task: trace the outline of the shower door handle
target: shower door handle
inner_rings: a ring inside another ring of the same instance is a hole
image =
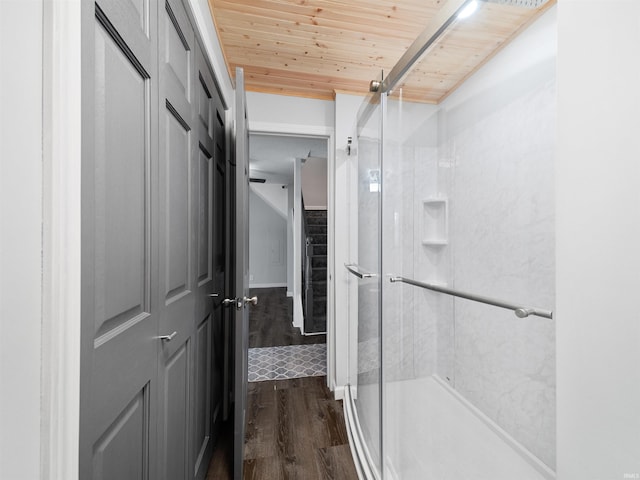
[[[373,273],[363,272],[360,271],[360,267],[358,265],[352,264],[344,264],[345,268],[352,274],[356,276],[361,279],[369,278],[373,278],[377,277],[377,274]]]

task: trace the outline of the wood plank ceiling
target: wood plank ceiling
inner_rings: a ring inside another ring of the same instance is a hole
[[[365,95],[370,81],[380,77],[381,70],[388,73],[445,2],[445,0],[208,0],[229,70],[233,77],[236,65],[244,68],[246,88],[251,91],[333,100],[335,91]],[[551,0],[535,9],[481,2],[477,13],[465,20],[456,22],[428,52],[405,85],[412,99],[430,103],[439,103],[469,76],[556,1]]]

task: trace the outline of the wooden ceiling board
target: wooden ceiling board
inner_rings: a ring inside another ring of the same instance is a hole
[[[369,26],[361,28],[355,28],[354,24],[345,21],[325,22],[321,24],[313,24],[309,22],[300,22],[299,16],[281,14],[279,18],[266,17],[259,14],[247,12],[226,12],[218,16],[217,22],[224,34],[231,34],[238,28],[243,28],[252,31],[255,37],[260,38],[263,34],[270,35],[276,34],[285,35],[292,35],[309,40],[315,36],[336,41],[365,41],[369,40],[376,43],[388,44],[396,39],[403,41],[410,45],[416,37],[415,32],[421,32],[422,23],[412,27],[395,30],[382,29]]]
[[[439,103],[463,83],[468,78],[514,38],[522,30],[554,3],[550,2],[535,11],[510,6],[487,3],[483,5],[473,17],[473,22],[456,22],[420,60],[407,77],[400,84],[403,90],[403,99],[435,104]],[[519,26],[515,31],[513,25]]]
[[[309,37],[294,33],[288,34],[276,30],[264,31],[254,27],[240,25],[235,27],[234,31],[227,34],[227,45],[234,45],[246,47],[248,41],[254,40],[255,48],[265,47],[289,49],[298,53],[303,52],[307,53],[306,49],[309,45]],[[397,55],[398,49],[391,46],[381,37],[377,39],[365,38],[352,38],[346,42],[331,35],[318,34],[311,37],[312,45],[310,51],[321,51],[325,53],[350,57],[354,56],[354,52],[364,52],[370,57],[375,57],[379,55]],[[406,39],[407,47],[412,42]],[[264,38],[255,38],[260,36]]]
[[[230,0],[214,0],[215,3],[228,10],[244,13],[254,13],[264,17],[277,19],[284,18],[294,18],[295,21],[312,25],[336,27],[343,26],[350,30],[359,25],[363,26],[365,31],[374,28],[389,28],[389,26],[401,26],[413,24],[417,28],[421,28],[422,21],[430,19],[439,8],[428,7],[428,2],[414,2],[413,6],[408,2],[396,2],[392,5],[381,7],[378,2],[363,2],[359,1],[349,2],[337,2],[330,0],[244,0],[237,2]]]
[[[236,65],[244,68],[246,90],[315,98],[332,99],[335,91],[366,95],[370,81],[382,71],[389,72],[446,1],[437,0],[208,0],[229,70],[234,73]],[[404,98],[431,103],[439,103],[540,14],[556,1],[550,0],[544,6],[532,9],[483,2],[475,15],[465,20],[455,22],[423,57],[420,63],[403,82]]]

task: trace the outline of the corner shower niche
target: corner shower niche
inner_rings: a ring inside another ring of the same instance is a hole
[[[426,271],[427,277],[422,279],[437,285],[445,286],[447,276],[444,270],[446,264],[445,260],[447,252],[446,247],[449,243],[448,199],[442,196],[433,196],[422,200],[421,221],[421,243],[423,246],[423,252],[429,266]]]
[[[432,197],[427,199],[423,200],[422,231],[422,244],[431,247],[441,247],[448,244],[448,199],[439,197]]]

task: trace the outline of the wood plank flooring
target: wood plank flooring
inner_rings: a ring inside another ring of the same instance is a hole
[[[246,422],[244,480],[281,480],[357,480],[357,475],[349,447],[343,412],[342,402],[333,400],[333,395],[326,386],[326,376],[249,383]],[[251,308],[249,342],[249,348],[325,343],[326,335],[303,336],[298,328],[292,327],[292,299],[286,297],[286,288],[251,289],[251,295],[257,295],[259,299],[258,305]],[[206,480],[232,480],[232,456],[233,424],[229,421],[223,428],[217,442]]]
[[[310,480],[357,480],[357,475],[350,451],[341,401],[335,401],[327,387],[325,377],[309,377],[296,379],[250,383],[248,391],[247,426],[245,443],[244,480],[287,480],[291,479]],[[231,429],[227,429],[219,441],[206,480],[231,480],[230,469],[230,451]]]
[[[299,328],[292,327],[292,308],[293,302],[292,298],[286,296],[286,288],[263,288],[259,289],[251,289],[251,296],[258,296],[258,304],[251,307],[249,331],[249,348],[294,345],[322,343],[326,343],[326,335],[302,336]]]

